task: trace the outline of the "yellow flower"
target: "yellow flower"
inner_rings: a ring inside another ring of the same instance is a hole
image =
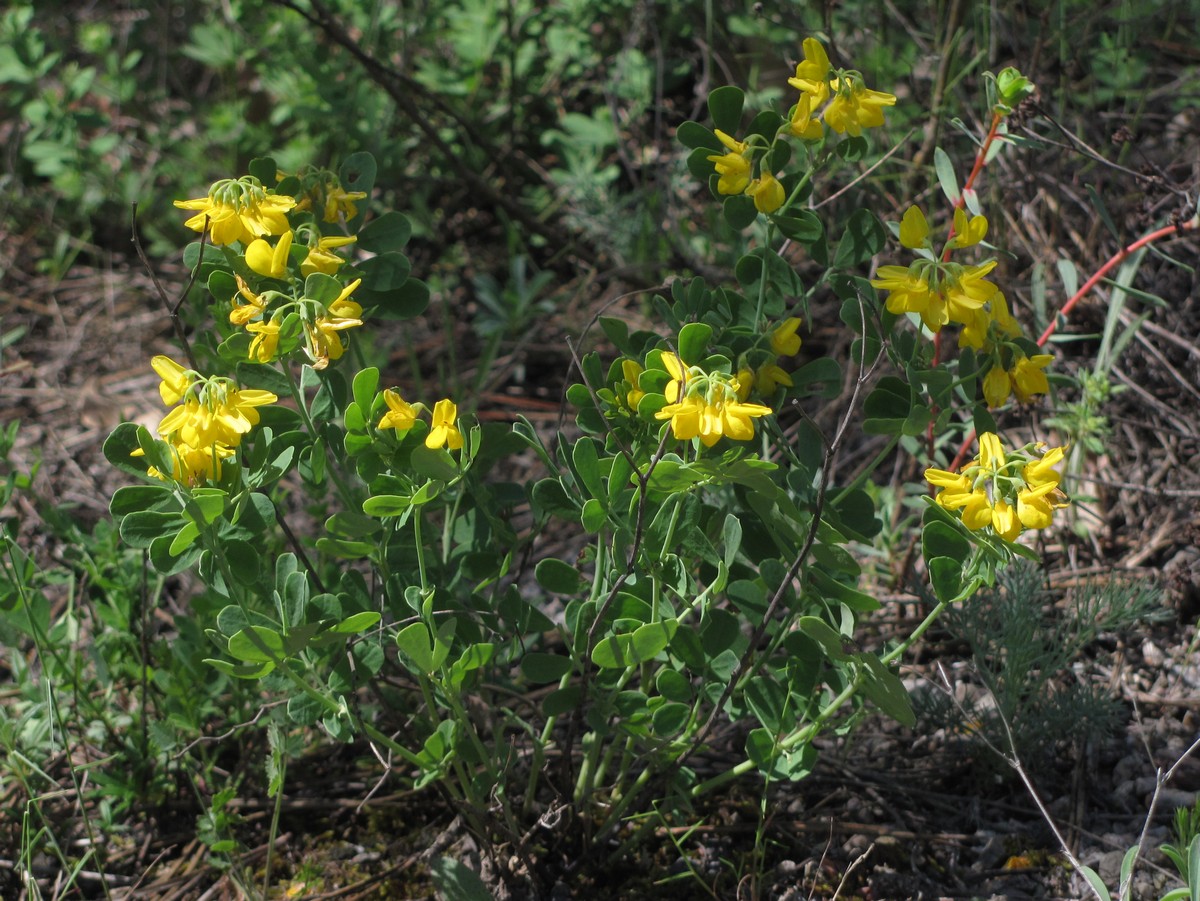
[[[451,450],[459,450],[463,445],[463,437],[456,424],[456,405],[448,399],[443,399],[436,403],[432,412],[431,429],[425,440],[426,447],[432,449],[447,447]]]
[[[1001,365],[995,364],[989,371],[983,381],[983,394],[988,406],[992,408],[997,408],[1004,404],[1011,392],[1011,382],[1008,374]]]
[[[334,319],[351,319],[360,320],[362,309],[358,303],[348,299],[361,283],[363,279],[359,278],[344,287],[337,298],[327,305],[327,311]],[[356,321],[353,325],[361,325],[361,321]]]
[[[623,359],[621,363],[622,375],[625,381],[631,386],[626,395],[626,401],[630,409],[636,411],[639,403],[645,393],[639,386],[639,379],[643,369],[641,365],[632,359]]]
[[[327,223],[337,223],[341,214],[345,215],[346,220],[353,220],[357,215],[357,208],[355,202],[366,198],[367,194],[363,192],[346,192],[339,184],[329,183],[326,187],[326,194],[323,220]]]
[[[357,236],[332,236],[319,239],[317,246],[311,247],[305,259],[301,264],[301,273],[306,277],[317,271],[328,275],[334,275],[345,261],[340,255],[331,252],[333,249],[353,243],[357,240]]]
[[[253,292],[241,276],[234,274],[240,295],[246,300],[246,304],[235,303],[229,315],[230,324],[244,325],[264,314],[267,304],[266,300]]]
[[[895,105],[897,99],[894,95],[868,89],[856,79],[847,79],[848,84],[834,85],[839,89],[824,111],[824,119],[831,129],[839,134],[848,133],[856,137],[860,136],[863,128],[883,126],[884,122],[882,107]]]
[[[399,431],[406,431],[412,428],[417,418],[417,410],[401,398],[400,393],[386,388],[382,395],[389,409],[381,418],[376,428],[381,430],[386,429],[395,429]]]
[[[170,445],[174,470],[169,474],[163,473],[153,466],[148,467],[147,475],[166,481],[172,480],[190,487],[195,487],[208,480],[215,481],[220,479],[222,472],[221,461],[234,453],[232,448],[217,444],[196,448],[181,443]],[[131,458],[144,456],[144,451],[139,448],[130,453]]]
[[[151,366],[161,379],[159,390],[160,395],[165,405],[173,405],[178,403],[190,390],[196,379],[196,374],[164,355],[157,355],[151,359]]]
[[[739,141],[717,128],[714,133],[729,152],[722,154],[708,155],[706,159],[714,163],[714,167],[719,177],[717,192],[724,195],[735,195],[743,193],[750,183],[751,167],[749,144]]]
[[[794,383],[790,375],[776,364],[766,364],[758,368],[755,380],[755,385],[760,395],[767,397],[773,394],[779,386],[791,387]]]
[[[909,207],[904,213],[900,224],[899,239],[902,246],[911,249],[918,249],[930,247],[929,237],[930,231],[928,223],[921,209],[915,205]]]
[[[829,79],[831,67],[828,55],[819,41],[810,37],[803,40],[802,47],[805,59],[797,65],[794,77],[788,79],[788,83],[805,94],[810,95],[813,108],[821,106],[829,96]]]
[[[792,317],[785,320],[774,329],[770,338],[770,345],[773,352],[779,356],[791,356],[797,354],[800,348],[802,341],[797,331],[802,321],[800,317]]]
[[[982,215],[973,216],[968,220],[966,211],[960,207],[954,210],[954,224],[955,236],[952,240],[951,246],[961,248],[975,245],[981,242],[987,234],[988,228],[988,220]]]
[[[1059,473],[1052,468],[1064,458],[1066,447],[1056,447],[1046,451],[1038,458],[1032,460],[1023,467],[1022,476],[1027,485],[1034,488],[1049,484],[1057,487],[1061,477]],[[1042,450],[1046,445],[1038,444],[1037,450]]]
[[[1036,487],[1022,489],[1018,495],[1017,510],[1018,518],[1024,527],[1032,529],[1047,528],[1052,522],[1053,510],[1058,507],[1065,506],[1065,501],[1059,500],[1064,497],[1058,489],[1056,482],[1046,482]]]
[[[1016,363],[1009,373],[1013,386],[1013,392],[1020,403],[1028,403],[1034,396],[1047,394],[1049,390],[1048,380],[1043,370],[1053,359],[1052,355],[1040,354],[1032,357],[1021,357]]]
[[[678,356],[672,352],[662,352],[661,359],[671,378],[664,390],[664,395],[669,404],[679,401],[687,380],[687,374]]]
[[[789,129],[792,135],[805,141],[818,141],[824,136],[824,128],[819,118],[812,115],[813,95],[808,93],[803,93],[798,102],[792,109],[789,125]]]
[[[206,197],[174,202],[177,208],[198,211],[196,215],[185,222],[185,226],[197,232],[204,232],[207,226],[212,244],[222,246],[237,242],[248,245],[256,238],[285,234],[290,228],[285,214],[296,206],[295,199],[285,195],[269,194],[256,179],[248,176],[239,180],[227,179],[215,183]]]
[[[746,441],[751,440],[754,435],[753,418],[769,415],[773,412],[771,408],[764,405],[732,401],[726,401],[718,407],[721,422],[720,433],[735,440]],[[701,436],[706,446],[711,444]],[[715,443],[715,437],[711,443]]]
[[[276,279],[286,278],[289,252],[293,241],[293,232],[290,228],[280,238],[274,248],[263,238],[258,238],[252,241],[245,251],[245,260],[250,269],[261,275]]]
[[[670,420],[673,436],[679,440],[689,440],[698,436],[705,447],[712,447],[723,435],[737,440],[751,440],[754,433],[753,418],[768,415],[772,412],[771,408],[761,405],[744,403],[737,400],[737,389],[731,379],[730,384],[717,384],[711,394],[716,395],[715,400],[707,398],[700,393],[691,393],[678,402],[665,406],[654,415],[657,420]]]
[[[887,310],[897,315],[910,312],[921,314],[924,320],[933,305],[935,294],[931,289],[926,278],[916,274],[908,267],[887,265],[879,267],[877,271],[878,278],[869,281],[872,286],[889,292],[886,301]],[[931,326],[932,331],[938,330]]]
[[[940,489],[935,501],[943,508],[949,510],[961,509],[963,524],[973,530],[988,528],[1005,541],[1014,541],[1024,528],[1045,528],[1052,523],[1053,510],[1067,505],[1068,499],[1058,488],[1059,475],[1050,468],[1062,459],[1064,448],[1055,448],[1038,458],[1032,457],[1027,449],[1006,453],[998,436],[985,432],[979,439],[979,455],[959,473],[929,468],[925,474],[926,479]],[[1015,472],[1020,467],[1020,476]]]
[[[759,178],[752,180],[745,189],[745,193],[753,198],[756,209],[760,212],[767,214],[773,213],[782,206],[786,198],[786,194],[782,184],[770,172],[763,172]]]
[[[962,322],[970,321],[975,311],[991,300],[998,289],[995,284],[982,278],[997,266],[993,260],[976,266],[964,267],[958,275],[947,279],[944,288],[944,296],[946,305],[945,316],[947,321]]]
[[[280,328],[280,323],[273,319],[268,321],[252,322],[246,325],[246,330],[256,335],[247,351],[249,359],[262,363],[269,363],[275,358],[278,348]]]

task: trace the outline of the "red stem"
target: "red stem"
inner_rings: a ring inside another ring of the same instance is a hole
[[[1119,250],[1085,282],[1063,306],[1061,312],[1049,325],[1036,342],[1039,347],[1043,347],[1052,335],[1056,332],[1060,319],[1065,319],[1080,300],[1116,266],[1122,261],[1141,248],[1170,235],[1187,230],[1197,228],[1200,223],[1200,216],[1176,225],[1165,226],[1148,234]],[[955,470],[961,463],[968,449],[975,440],[977,434],[973,429],[960,448],[950,467],[951,471]]]

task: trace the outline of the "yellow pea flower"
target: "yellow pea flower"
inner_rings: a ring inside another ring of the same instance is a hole
[[[196,379],[196,374],[164,355],[157,355],[151,359],[151,367],[160,377],[159,393],[164,403],[169,406],[179,403],[190,390]]]
[[[624,359],[621,363],[622,375],[625,381],[631,386],[626,395],[626,401],[630,409],[636,411],[639,403],[645,393],[639,386],[639,379],[643,369],[641,365],[632,359]]]
[[[965,210],[961,207],[954,210],[954,224],[955,236],[952,240],[951,246],[958,248],[973,246],[981,242],[987,234],[988,228],[988,220],[982,215],[972,216],[969,220]]]
[[[756,208],[760,212],[767,214],[773,213],[782,206],[786,198],[786,193],[781,182],[768,172],[763,172],[759,178],[751,181],[744,189],[746,194],[752,197]]]
[[[778,325],[773,331],[770,338],[770,345],[773,352],[778,356],[791,356],[797,354],[801,346],[802,341],[797,331],[802,322],[800,317],[790,317]]]
[[[922,249],[930,246],[929,236],[930,230],[927,220],[920,208],[914,205],[908,208],[903,215],[900,225],[899,238],[901,245],[910,249]]]
[[[987,405],[991,408],[1001,407],[1007,400],[1011,392],[1011,383],[1009,375],[999,364],[993,366],[983,380],[983,392]]]
[[[316,246],[311,248],[301,265],[301,273],[306,277],[317,271],[328,275],[334,275],[346,260],[331,250],[356,242],[357,236],[331,236],[320,238]]]
[[[246,330],[256,335],[248,350],[248,357],[260,363],[269,363],[275,358],[278,348],[280,328],[280,323],[274,320],[254,322],[246,324]]]
[[[1032,357],[1022,357],[1015,364],[1009,373],[1013,386],[1013,393],[1021,403],[1029,403],[1034,396],[1047,394],[1049,390],[1048,378],[1043,370],[1054,358],[1049,354],[1039,354]]]
[[[326,185],[326,193],[323,220],[327,223],[335,223],[339,221],[339,216],[344,213],[346,220],[353,220],[357,215],[357,208],[355,201],[367,198],[366,192],[346,192],[340,185],[331,183]]]
[[[828,82],[831,70],[831,65],[827,54],[822,44],[814,38],[809,37],[802,42],[802,50],[805,58],[797,65],[794,77],[788,79],[788,84],[811,97],[812,108],[820,107],[829,96],[829,86]]]
[[[239,295],[247,302],[243,304],[236,301],[229,315],[230,324],[244,325],[264,314],[267,304],[266,300],[253,292],[241,276],[235,274],[235,278],[238,288]]]
[[[294,233],[290,228],[280,238],[274,248],[264,238],[258,238],[252,241],[245,251],[245,261],[251,270],[261,275],[276,279],[286,278],[288,259]]]
[[[858,80],[852,80],[848,86],[835,85],[838,89],[836,94],[824,111],[824,119],[831,129],[839,134],[848,133],[855,137],[860,136],[863,128],[878,127],[884,124],[883,106],[894,106],[898,99],[892,94],[866,89]]]
[[[789,124],[789,130],[792,135],[805,141],[819,141],[824,135],[824,128],[818,116],[813,117],[814,95],[807,93],[802,93],[801,98],[792,109]]]
[[[459,450],[463,445],[463,437],[456,423],[457,410],[455,404],[447,398],[436,403],[432,412],[432,421],[430,431],[425,440],[426,447],[432,449],[440,448],[444,446],[451,450]]]
[[[727,149],[728,153],[710,155],[705,158],[714,163],[714,167],[719,177],[717,192],[724,195],[735,195],[743,193],[750,183],[751,167],[749,145],[745,142],[738,141],[718,128],[714,134]]]
[[[390,389],[385,389],[383,396],[389,410],[383,414],[376,428],[381,430],[386,429],[394,429],[398,431],[406,431],[412,428],[417,418],[417,412],[415,408],[404,400],[399,393]]]
[[[214,183],[206,197],[174,202],[177,208],[197,211],[196,215],[186,221],[184,226],[198,232],[204,232],[207,226],[212,244],[223,246],[236,242],[248,245],[256,238],[285,234],[290,228],[285,214],[297,205],[294,197],[268,193],[255,178],[248,176],[241,179],[227,179]]]

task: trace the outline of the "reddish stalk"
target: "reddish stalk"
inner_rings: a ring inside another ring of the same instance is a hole
[[[1036,342],[1039,347],[1043,347],[1057,330],[1059,321],[1065,319],[1082,298],[1116,266],[1138,250],[1160,239],[1200,226],[1200,215],[1185,222],[1162,227],[1121,248],[1086,281],[1064,304],[1060,312],[1050,323]],[[967,437],[951,464],[950,469],[955,470],[961,463],[968,449],[975,440],[977,433],[973,430]]]

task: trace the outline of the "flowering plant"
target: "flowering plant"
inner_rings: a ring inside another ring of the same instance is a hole
[[[833,67],[819,41],[809,38],[790,84],[801,92],[786,115],[765,109],[742,129],[744,94],[722,87],[708,97],[714,128],[691,121],[678,128],[693,173],[709,185],[734,229],[756,228],[757,241],[724,285],[682,279],[654,303],[656,329],[634,331],[620,318],[600,317],[611,360],[587,352],[567,396],[577,410],[574,436],[541,434],[527,422],[479,421],[447,397],[427,405],[368,365],[353,341],[376,319],[420,314],[429,295],[402,252],[411,230],[399,212],[368,216],[374,162],[360,154],[334,172],[315,168],[283,175],[269,159],[177,206],[195,213],[185,224],[202,235],[183,255],[207,293],[216,325],[182,364],[164,355],[151,361],[170,411],[154,430],[124,423],[105,444],[109,460],[146,483],[118,490],[110,505],[123,537],[165,574],[193,566],[223,608],[207,630],[213,670],[287,699],[268,716],[287,728],[320,728],[337,740],[363,739],[415,786],[440,783],[478,835],[515,843],[518,856],[533,854],[535,823],[568,816],[597,844],[625,827],[656,798],[681,805],[736,776],[756,771],[764,780],[799,779],[813,768],[816,737],[839,717],[868,703],[907,723],[913,716],[897,667],[905,650],[949,604],[965,599],[1021,548],[1021,530],[1046,528],[1065,499],[1053,469],[1063,449],[1005,451],[993,427],[982,436],[978,460],[959,471],[930,468],[926,477],[942,491],[924,512],[923,555],[938,603],[912,635],[881,652],[858,649],[853,640],[858,617],[879,608],[853,548],[871,544],[883,530],[867,472],[846,480],[835,467],[846,431],[855,420],[887,443],[875,465],[896,449],[926,453],[914,439],[935,427],[941,445],[1015,392],[1023,402],[1047,391],[1041,356],[1026,350],[989,262],[962,264],[949,255],[983,244],[987,219],[955,209],[951,236],[935,255],[924,213],[908,208],[896,231],[915,263],[863,272],[887,242],[887,227],[868,209],[828,224],[807,203],[823,168],[862,157],[896,97],[866,87],[861,72]],[[856,338],[851,359],[799,358],[817,291],[832,292]],[[743,761],[704,779],[689,767],[723,721],[745,723]],[[907,315],[926,337],[953,323],[963,327],[957,380],[927,342],[902,327]],[[849,397],[832,436],[792,409]],[[784,242],[803,246],[822,274],[807,287],[783,253]],[[288,524],[296,491],[320,523],[307,543]],[[540,473],[527,481],[509,481],[500,462],[518,453]],[[569,554],[554,557],[542,548],[550,532],[573,535]],[[874,377],[885,360],[904,376]]]

